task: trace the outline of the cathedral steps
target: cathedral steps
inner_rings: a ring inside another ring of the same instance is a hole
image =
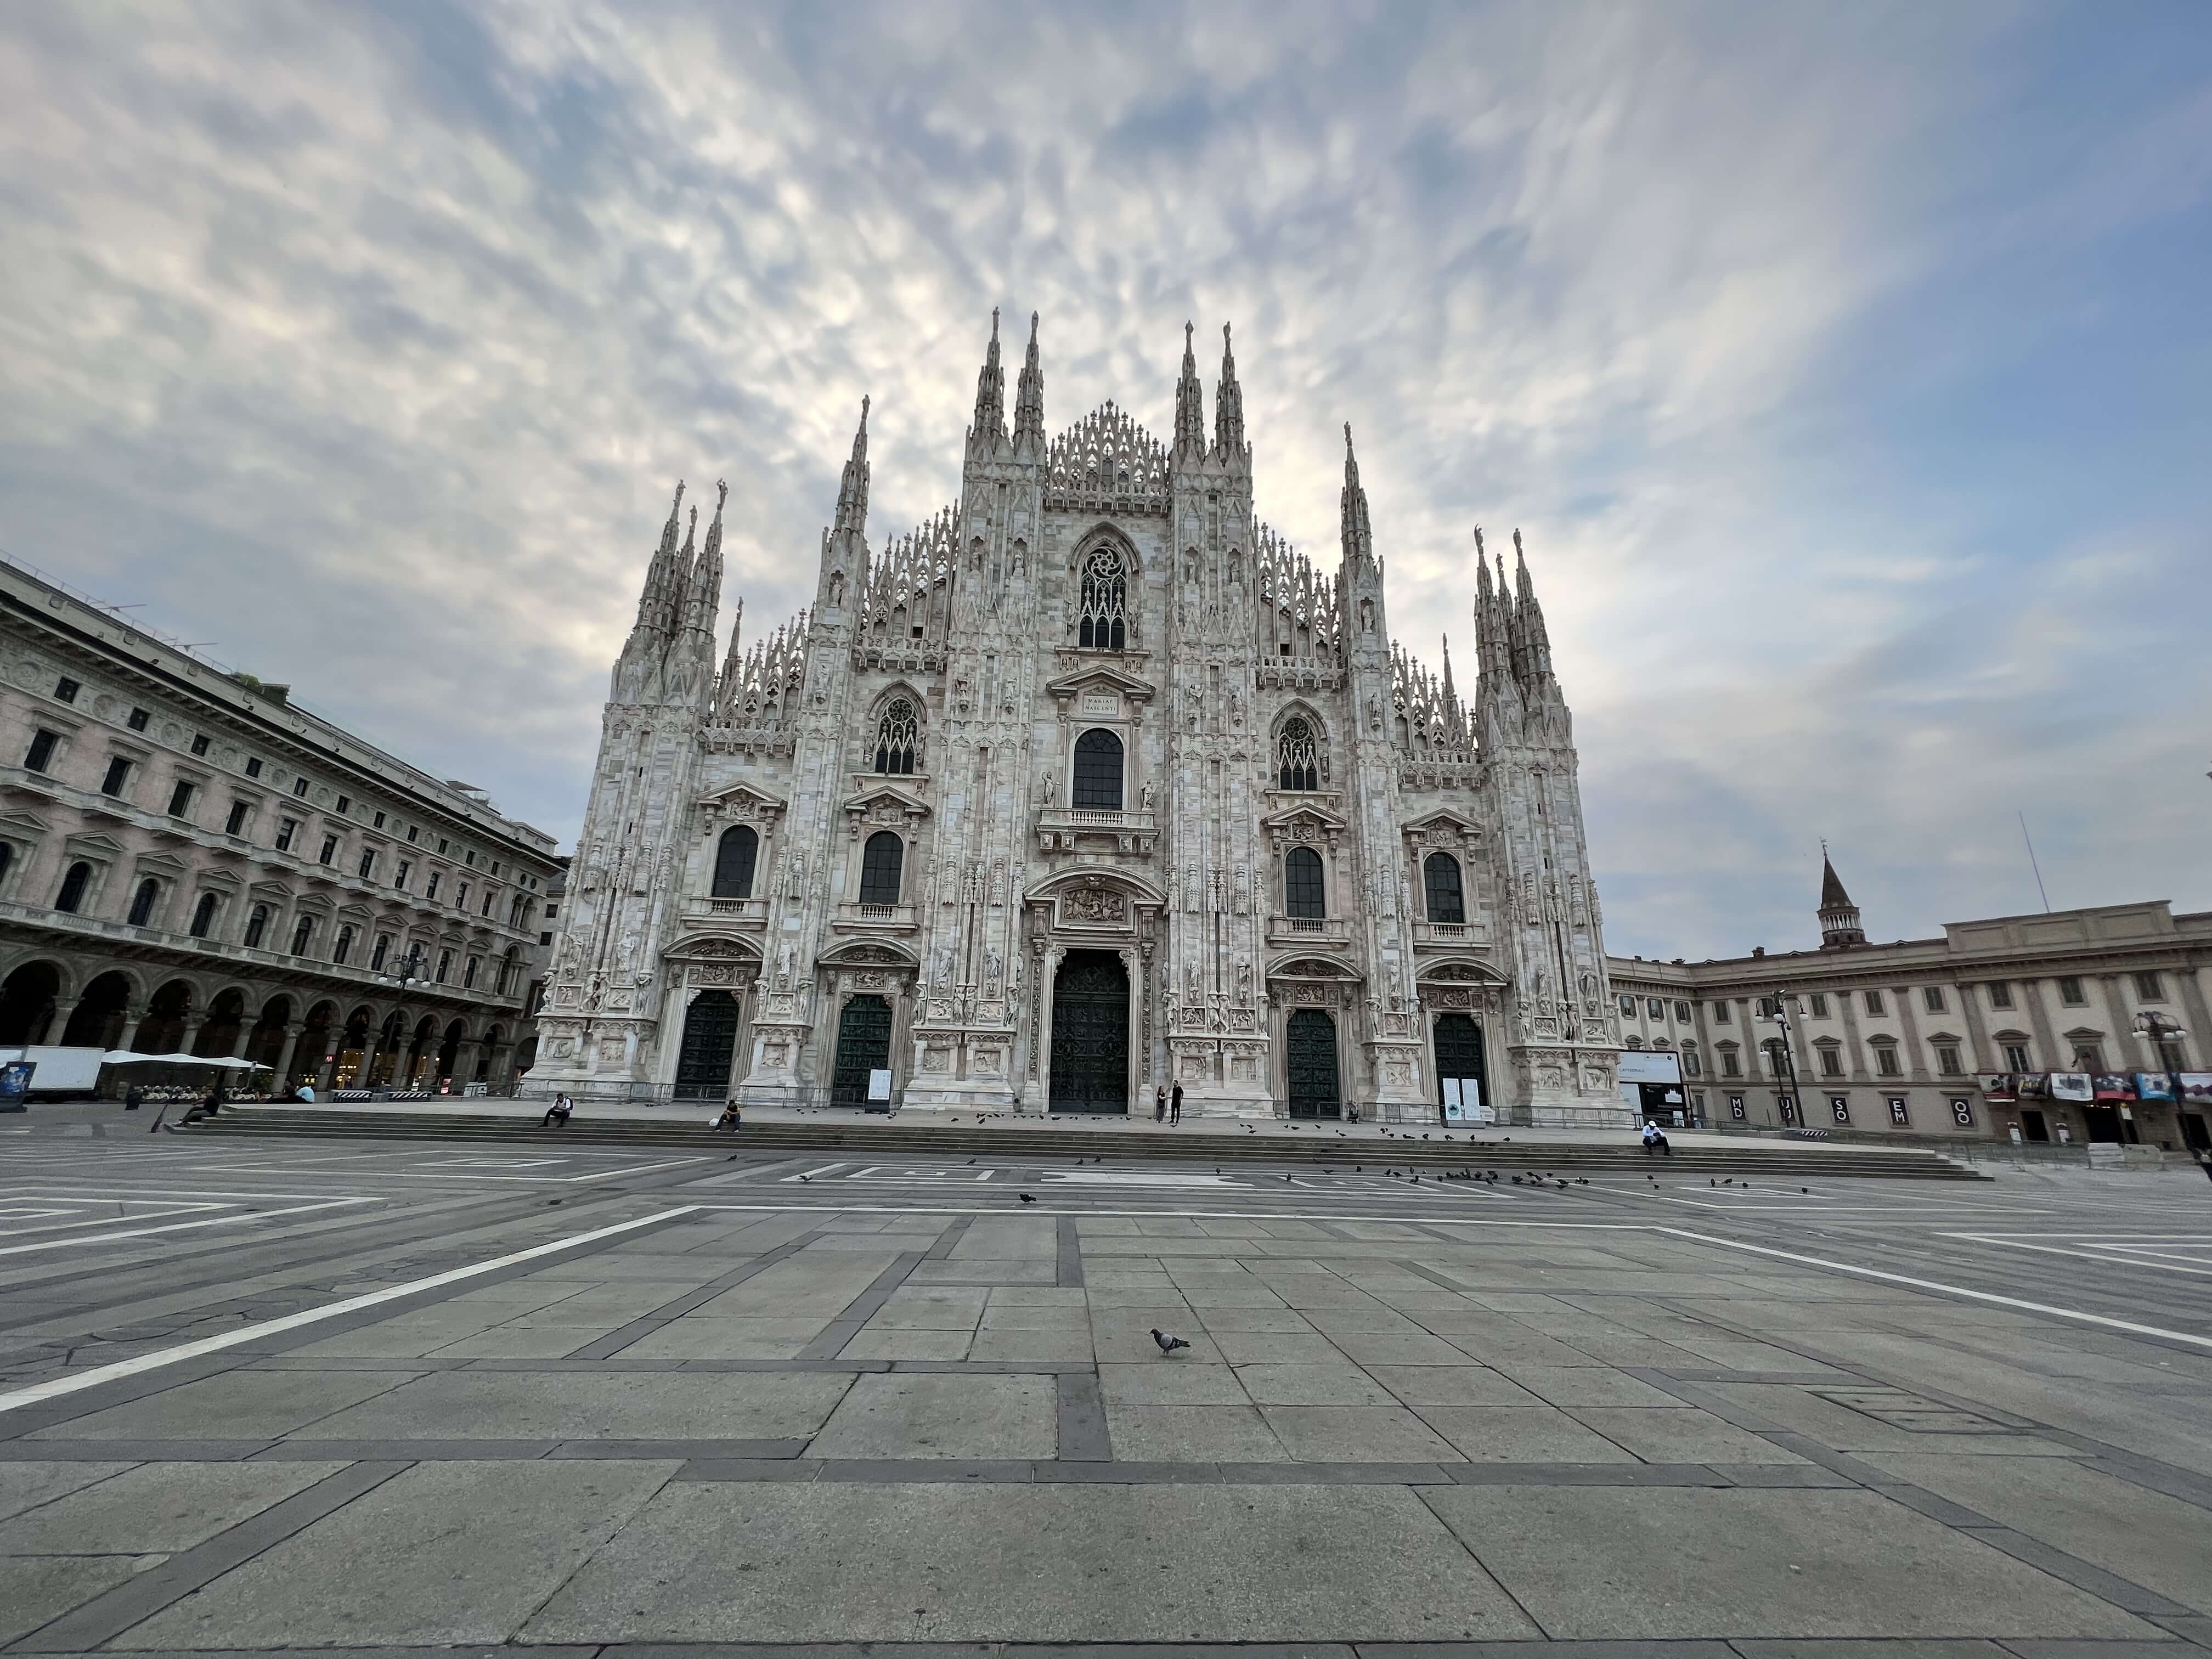
[[[535,1120],[508,1115],[232,1107],[181,1132],[199,1134],[608,1146],[690,1151],[841,1152],[861,1156],[991,1157],[1003,1161],[1069,1158],[1163,1159],[1189,1163],[1254,1162],[1437,1169],[1470,1167],[1589,1174],[1644,1171],[1756,1177],[1866,1177],[1961,1180],[1989,1179],[1935,1152],[1918,1149],[1880,1150],[1781,1144],[1730,1146],[1679,1141],[1670,1159],[1651,1159],[1625,1132],[1620,1145],[1510,1140],[1497,1133],[1475,1142],[1399,1135],[1339,1139],[1326,1124],[1296,1134],[1186,1128],[1170,1133],[781,1121],[749,1122],[737,1135],[711,1132],[703,1121],[595,1121],[580,1113],[566,1128],[541,1128]]]

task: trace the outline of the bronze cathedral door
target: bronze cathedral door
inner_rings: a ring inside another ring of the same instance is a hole
[[[1105,951],[1071,951],[1058,969],[1054,988],[1049,1104],[1053,1111],[1127,1113],[1128,1107],[1130,985],[1125,966],[1117,954]]]

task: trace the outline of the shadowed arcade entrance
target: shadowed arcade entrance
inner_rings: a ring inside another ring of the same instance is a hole
[[[1097,951],[1071,951],[1056,972],[1053,1002],[1049,1106],[1053,1112],[1127,1113],[1128,1107],[1130,985],[1126,968],[1117,953]]]

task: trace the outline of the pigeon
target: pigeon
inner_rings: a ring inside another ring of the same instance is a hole
[[[811,1181],[811,1177],[802,1173],[799,1177],[802,1182],[807,1182]]]
[[[1586,1185],[1589,1184],[1587,1177],[1577,1177],[1577,1184],[1581,1185]]]
[[[1024,1192],[1018,1194],[1018,1200],[1025,1204],[1030,1204],[1037,1201],[1034,1195]]]
[[[1151,1334],[1164,1355],[1170,1355],[1176,1350],[1191,1346],[1186,1340],[1154,1328],[1151,1331]]]

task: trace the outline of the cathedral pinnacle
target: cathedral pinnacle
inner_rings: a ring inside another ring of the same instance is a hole
[[[638,628],[662,627],[676,579],[674,566],[678,553],[678,532],[681,523],[684,483],[679,480],[657,551],[649,564],[635,626]]]
[[[1185,345],[1177,390],[1176,407],[1176,449],[1179,455],[1200,458],[1206,452],[1202,392],[1197,375],[1192,342],[1194,325],[1187,320]]]
[[[1344,428],[1346,441],[1346,471],[1340,501],[1340,536],[1342,556],[1348,570],[1358,562],[1372,561],[1372,538],[1366,497],[1359,478],[1350,422],[1346,422]]]
[[[984,363],[979,372],[975,408],[969,435],[971,450],[986,455],[1006,441],[1004,390],[999,331],[1000,313],[996,307],[992,312],[992,331]]]
[[[1041,458],[1046,441],[1043,426],[1043,392],[1038,342],[1038,314],[1034,311],[1024,366],[1018,380],[1013,437],[1017,450],[1026,449]]]
[[[870,471],[866,455],[867,419],[871,400],[864,395],[860,422],[841,483],[834,532],[864,533],[867,509]]]
[[[1246,446],[1241,393],[1231,349],[1230,324],[1223,326],[1224,344],[1221,371],[1218,389],[1214,447],[1217,458],[1226,464],[1242,461]]]

